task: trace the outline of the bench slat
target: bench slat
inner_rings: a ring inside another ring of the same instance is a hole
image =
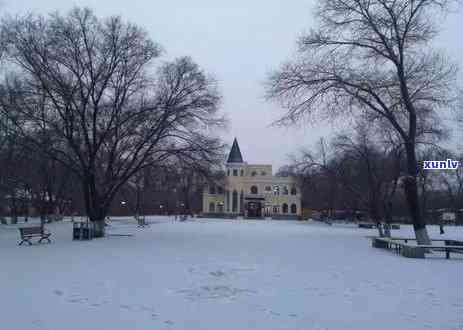
[[[456,246],[446,245],[442,246],[430,245],[417,245],[415,246],[424,248],[433,249],[451,249],[462,250],[463,252],[463,246]]]

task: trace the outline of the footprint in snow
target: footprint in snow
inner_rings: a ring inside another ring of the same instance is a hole
[[[88,301],[88,299],[86,298],[74,298],[66,300],[71,303],[84,303]]]
[[[258,310],[262,312],[263,312],[276,316],[280,316],[281,314],[277,312],[270,310],[264,307],[258,307]]]
[[[60,290],[54,290],[53,293],[58,296],[63,296],[64,292]]]
[[[226,275],[226,273],[222,271],[218,270],[218,271],[208,273],[211,275],[217,277],[221,277]]]
[[[33,320],[32,323],[35,327],[42,328],[43,328],[44,324],[45,323],[41,320]]]
[[[409,320],[415,320],[417,319],[417,315],[413,314],[404,314],[405,318]]]
[[[303,289],[306,291],[316,292],[319,291],[319,288],[313,287],[308,287]]]
[[[153,312],[155,311],[155,309],[151,307],[145,306],[140,306],[140,309],[144,311]]]

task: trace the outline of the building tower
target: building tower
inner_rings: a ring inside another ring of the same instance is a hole
[[[228,179],[227,189],[225,192],[225,212],[235,214],[243,214],[244,200],[243,192],[242,187],[242,182],[245,175],[245,167],[246,163],[244,161],[236,138],[235,137],[227,160],[226,167],[227,181]]]

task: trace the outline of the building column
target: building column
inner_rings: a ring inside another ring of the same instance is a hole
[[[243,190],[241,190],[240,195],[240,207],[239,211],[244,215],[245,215],[244,204],[245,204],[244,201],[244,194]]]
[[[240,194],[238,189],[237,192],[237,214],[241,213],[240,212],[240,205],[241,207],[240,202]]]

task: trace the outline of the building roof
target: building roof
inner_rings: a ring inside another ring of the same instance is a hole
[[[236,138],[235,138],[230,152],[228,158],[227,163],[243,163],[244,161]]]

